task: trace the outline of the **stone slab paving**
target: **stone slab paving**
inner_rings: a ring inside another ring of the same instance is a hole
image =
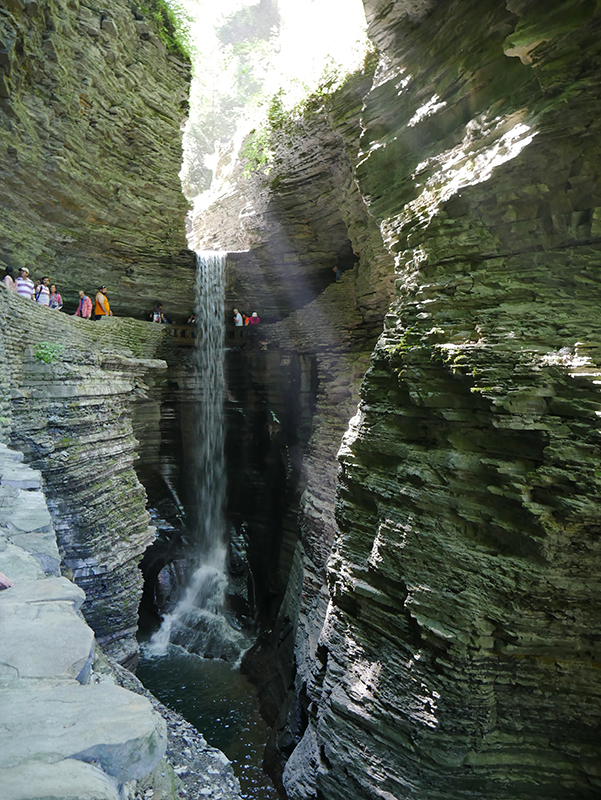
[[[117,782],[96,766],[72,759],[67,759],[53,764],[41,763],[33,763],[29,766],[26,786],[23,782],[23,771],[19,767],[8,769],[0,769],[0,782],[3,800],[29,800],[33,797],[48,800],[119,800],[119,790]]]
[[[57,573],[60,559],[39,473],[22,464],[22,456],[0,443],[0,569],[15,585],[0,592],[0,705],[3,714],[0,729],[0,795],[3,800],[113,800],[125,796],[138,779],[146,778],[158,765],[166,749],[166,724],[154,710],[149,700],[109,682],[90,682],[95,637],[79,612],[85,596],[82,590]]]
[[[90,671],[94,650],[94,633],[75,609],[72,602],[49,596],[42,601],[25,599],[23,595],[27,590],[27,584],[37,582],[25,582],[17,599],[10,598],[11,590],[0,592],[0,656],[3,665],[13,668],[19,678],[69,677],[86,683]],[[50,581],[40,581],[45,584]]]
[[[163,719],[155,713],[147,699],[109,683],[82,685],[73,680],[44,679],[36,681],[16,681],[2,687],[7,691],[2,703],[2,730],[0,734],[0,769],[13,768],[31,763],[33,753],[37,762],[55,763],[70,758],[95,764],[121,784],[143,777],[151,771],[163,755],[166,745],[166,727]]]
[[[0,571],[5,573],[14,583],[24,580],[29,581],[42,579],[46,577],[45,573],[37,559],[21,547],[13,544],[6,535],[3,535],[1,526],[0,529]]]

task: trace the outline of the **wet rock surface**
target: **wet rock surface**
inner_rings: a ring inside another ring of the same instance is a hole
[[[599,485],[595,456],[599,433],[598,182],[601,166],[594,92],[599,72],[598,13],[575,2],[552,8],[538,1],[492,7],[476,0],[468,4],[366,3],[371,38],[381,49],[378,67],[357,114],[361,140],[352,139],[353,115],[344,118],[334,96],[327,110],[336,132],[309,114],[304,133],[315,134],[311,160],[294,137],[283,133],[273,172],[257,191],[241,180],[238,193],[248,202],[234,215],[254,249],[239,258],[228,297],[235,306],[254,291],[243,284],[273,244],[287,243],[295,280],[294,242],[324,241],[314,209],[329,226],[342,218],[360,259],[338,287],[312,287],[300,310],[281,300],[287,286],[283,250],[266,300],[286,318],[261,330],[262,344],[316,357],[317,401],[309,438],[302,448],[304,487],[296,540],[288,540],[289,585],[270,635],[248,659],[248,671],[264,688],[261,697],[278,732],[275,750],[289,758],[282,781],[291,798],[411,797],[594,798],[599,792],[601,688],[598,673],[598,570]],[[309,209],[305,204],[314,186],[324,188],[318,145],[339,158],[340,173],[350,167],[369,216],[349,214],[351,192],[329,187]],[[369,316],[366,287],[390,303],[354,415]],[[328,264],[328,247],[307,246],[312,271]],[[295,702],[282,704],[281,687],[294,679]],[[394,291],[383,266],[394,261]],[[337,477],[334,456],[345,426]],[[237,199],[232,192],[225,202],[229,214]]]
[[[280,516],[285,531],[272,577],[277,588],[261,642],[246,664],[276,731],[270,756],[290,759],[281,778],[291,798],[490,798],[494,800],[591,800],[599,795],[599,564],[599,257],[599,15],[591,3],[485,3],[366,2],[371,36],[381,50],[377,71],[308,119],[297,136],[282,137],[275,173],[222,204],[234,220],[198,241],[235,247],[253,245],[254,253],[233,257],[227,302],[264,317],[255,342],[240,342],[241,351],[277,354],[278,368],[299,359],[316,398],[298,415],[303,434],[282,444],[273,417],[268,431],[292,476]],[[95,373],[71,352],[55,373],[22,358],[25,346],[48,335],[17,298],[4,303],[0,287],[0,312],[18,314],[0,340],[0,423],[31,449],[56,489],[90,481],[68,432],[71,396],[59,388],[66,378],[101,387],[93,418],[111,445],[96,449],[112,488],[105,501],[143,514],[144,496],[130,469],[135,448],[125,399],[145,390],[136,376],[149,366],[134,362],[159,354],[159,343],[109,320],[77,344],[101,351],[103,334],[120,346],[93,357]],[[24,233],[28,256],[56,265],[60,254],[86,261],[87,249],[68,250],[80,224],[99,252],[117,254],[110,270],[103,260],[96,274],[118,279],[123,297],[131,275],[139,297],[151,299],[137,264],[149,264],[137,233],[106,241],[105,195],[97,202],[77,202],[73,225],[56,210],[27,206],[23,216],[38,238],[56,212],[55,243],[41,251]],[[116,523],[115,562],[99,531],[92,532],[105,561],[91,559],[88,576],[99,589],[98,619],[114,622],[133,643],[133,607],[137,603],[136,558],[151,537],[146,516],[139,516],[134,537]],[[37,536],[31,570],[56,569],[45,516],[20,517],[18,536]],[[7,182],[36,184],[37,168],[16,145],[7,147]],[[102,43],[119,25],[79,9],[83,34]],[[20,91],[19,51],[7,47],[3,94]],[[184,774],[197,749],[181,736],[174,748],[176,767]],[[16,190],[6,220],[6,238],[14,247],[20,224]],[[60,53],[60,38],[45,19],[45,53]],[[10,3],[9,28],[26,22],[19,3]],[[261,357],[251,356],[248,380],[260,383]],[[382,320],[384,328],[359,395],[359,387]],[[4,555],[16,564],[25,560],[9,542]],[[336,263],[347,268],[340,284],[331,284]],[[53,323],[49,327],[59,337],[76,330]],[[56,162],[44,149],[44,171]],[[345,429],[338,477],[336,455]],[[141,41],[152,34],[135,24]],[[69,37],[71,10],[63,19]]]

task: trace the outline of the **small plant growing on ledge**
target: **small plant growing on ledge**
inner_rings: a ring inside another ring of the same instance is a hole
[[[64,349],[64,345],[57,344],[49,342],[43,341],[38,344],[34,353],[34,358],[38,361],[48,364],[52,363],[58,360],[61,354]]]
[[[191,59],[193,47],[190,35],[190,18],[180,3],[175,0],[140,0],[139,9],[143,14],[153,19],[160,39],[171,54],[189,61]]]

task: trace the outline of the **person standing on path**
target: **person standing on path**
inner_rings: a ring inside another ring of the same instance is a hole
[[[57,310],[61,309],[63,304],[61,295],[58,293],[57,288],[55,284],[51,284],[49,288],[49,308]]]
[[[150,318],[152,322],[159,323],[169,323],[163,312],[163,308],[161,303],[157,303],[157,304],[153,310],[150,314]]]
[[[95,302],[94,315],[95,319],[107,316],[112,316],[113,312],[111,311],[108,299],[106,295],[106,286],[101,286],[98,291],[95,298]]]
[[[235,333],[235,337],[243,338],[244,335],[243,330],[244,322],[241,314],[237,308],[233,308],[234,321],[234,325],[236,329]]]
[[[50,297],[49,286],[49,276],[44,276],[41,281],[40,285],[37,289],[35,293],[35,298],[37,303],[43,305],[48,306]]]
[[[86,319],[90,319],[92,314],[92,302],[91,298],[86,295],[81,289],[78,293],[80,298],[79,302],[78,307],[74,315]]]
[[[14,271],[12,266],[8,265],[5,269],[5,274],[2,281],[7,288],[14,291],[17,291],[17,286],[16,282],[14,278]]]
[[[19,276],[16,280],[17,292],[20,296],[26,299],[32,299],[34,294],[34,289],[35,289],[33,281],[29,277],[29,271],[27,267],[24,267],[19,269]]]

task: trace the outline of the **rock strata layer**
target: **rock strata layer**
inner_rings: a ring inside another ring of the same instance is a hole
[[[599,596],[599,486],[595,455],[599,434],[599,281],[598,180],[601,162],[593,88],[599,77],[598,14],[576,2],[553,8],[534,2],[494,7],[475,1],[470,4],[369,4],[370,34],[382,50],[381,62],[362,114],[363,135],[356,179],[396,263],[397,291],[363,385],[361,401],[342,444],[336,518],[339,530],[328,566],[328,617],[314,640],[313,657],[321,666],[306,687],[307,727],[286,768],[283,781],[291,798],[494,798],[498,800],[592,798],[599,796],[601,689],[598,666]]]
[[[102,646],[122,663],[136,658],[137,650],[136,633],[142,578],[138,565],[147,546],[155,539],[146,507],[147,498],[133,468],[137,445],[132,426],[136,397],[143,401],[148,389],[143,376],[164,371],[165,361],[145,357],[154,353],[166,336],[162,326],[116,318],[93,323],[53,311],[0,288],[0,316],[7,324],[0,335],[5,356],[4,372],[9,400],[4,419],[13,442],[26,456],[28,463],[43,472],[47,500],[58,539],[62,568],[87,593],[83,612]],[[50,522],[45,500],[39,496],[39,514],[35,517],[33,500],[12,516],[24,529],[41,537]],[[59,556],[48,553],[45,559],[58,568]],[[12,480],[20,480],[16,469]],[[40,353],[51,360],[46,364]]]
[[[288,687],[295,682],[297,697],[303,699],[311,674],[321,666],[314,660],[315,638],[326,615],[325,566],[335,534],[336,456],[342,434],[356,408],[359,386],[385,312],[393,282],[393,258],[384,250],[379,230],[368,214],[354,181],[352,164],[359,146],[359,121],[362,99],[372,82],[370,70],[355,75],[329,99],[317,98],[302,117],[273,133],[274,157],[268,177],[259,172],[246,177],[241,165],[233,169],[238,181],[234,190],[194,224],[200,245],[235,247],[253,245],[249,253],[228,253],[227,307],[260,312],[261,324],[242,340],[228,339],[229,347],[240,346],[239,370],[248,372],[250,384],[230,387],[243,407],[251,391],[267,416],[272,447],[279,447],[281,462],[286,465],[285,492],[274,486],[282,511],[281,540],[274,543],[262,563],[271,565],[261,575],[272,591],[269,614],[273,614],[273,595],[284,599],[269,626],[271,630],[245,660],[244,668],[258,685],[263,710],[275,733],[268,759],[277,781],[277,750],[287,753],[304,732],[304,699],[293,702]],[[280,387],[271,387],[269,371],[259,372],[258,365],[280,364]],[[278,406],[278,393],[289,380],[294,394],[283,413]],[[256,535],[251,501],[237,512],[249,521],[250,537]],[[235,477],[236,486],[247,487],[253,477]],[[341,268],[342,278],[336,282],[333,267]],[[237,438],[235,459],[239,459]]]
[[[261,332],[263,343],[316,359],[317,404],[303,458],[305,492],[300,503],[299,539],[288,559],[290,581],[269,641],[247,663],[257,680],[270,666],[269,645],[283,656],[262,696],[287,764],[282,781],[292,800],[370,798],[593,798],[599,794],[601,692],[599,640],[599,484],[595,456],[599,435],[600,328],[597,322],[601,156],[596,94],[600,70],[598,9],[584,3],[473,3],[365,2],[371,37],[381,51],[373,82],[366,81],[346,116],[335,94],[326,111],[296,121],[311,150],[283,124],[269,180],[242,179],[223,201],[227,214],[235,213],[231,242],[252,247],[250,255],[237,256],[228,295],[233,304],[264,302],[277,322]],[[317,280],[338,258],[328,246],[344,233],[360,258],[332,288]],[[387,303],[382,332],[365,378],[357,413],[351,414],[370,324]],[[336,488],[335,455],[340,429],[348,426],[339,455],[340,471]],[[295,686],[292,706],[280,700],[286,679]],[[229,241],[224,221],[213,226],[222,243]],[[396,282],[393,292],[385,267],[393,262]],[[286,295],[290,283],[302,289],[292,302]],[[282,668],[294,649],[293,668]]]
[[[65,300],[75,306],[79,288],[89,293],[106,283],[115,312],[145,317],[158,298],[171,310],[187,316],[190,291],[194,284],[194,257],[188,252],[183,225],[187,207],[182,195],[178,174],[182,162],[180,125],[187,109],[189,64],[167,53],[151,21],[145,19],[129,2],[115,0],[102,9],[73,0],[56,0],[46,3],[10,1],[3,4],[0,22],[0,174],[3,190],[3,214],[0,223],[0,267],[28,265],[35,277],[51,276]]]

